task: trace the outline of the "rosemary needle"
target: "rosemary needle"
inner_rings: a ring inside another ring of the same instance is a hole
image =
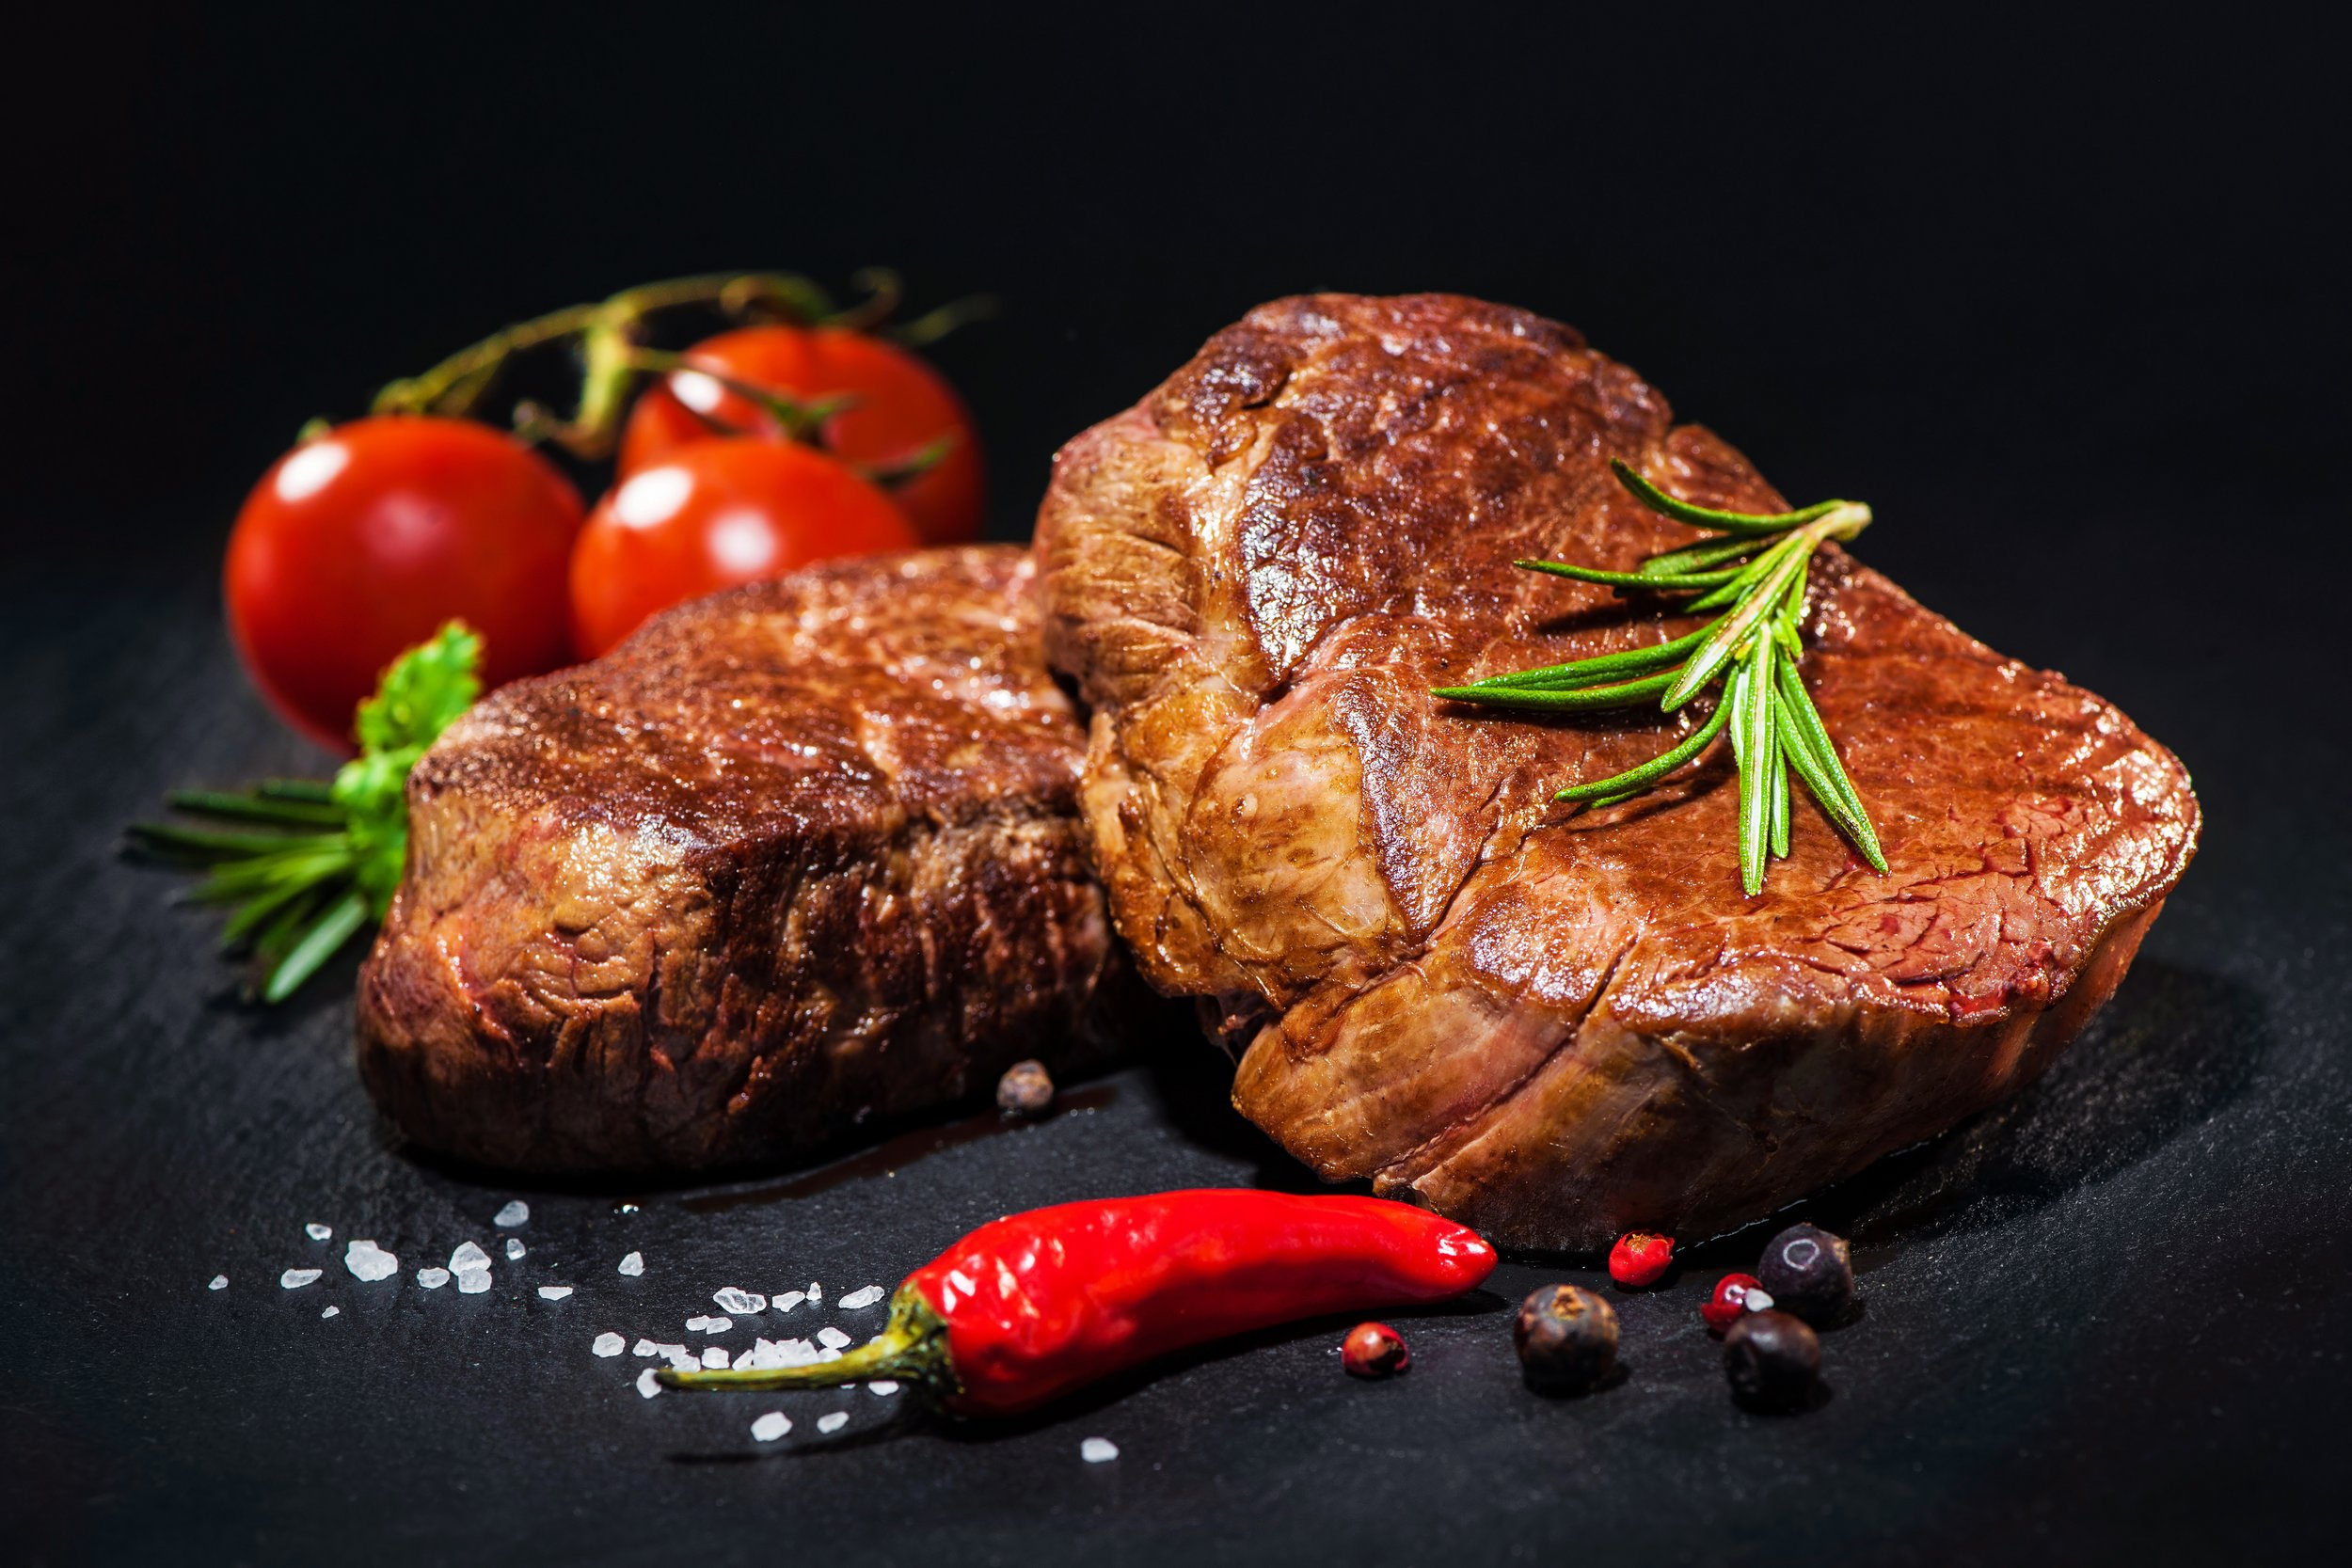
[[[1800,629],[1813,554],[1829,539],[1851,540],[1872,521],[1867,505],[1834,499],[1778,515],[1742,514],[1700,507],[1671,497],[1616,458],[1611,468],[1626,489],[1651,509],[1717,536],[1648,557],[1632,572],[1608,571],[1551,561],[1518,561],[1523,568],[1635,592],[1695,595],[1678,608],[1686,614],[1719,610],[1724,613],[1693,632],[1655,645],[1493,676],[1466,686],[1433,689],[1433,695],[1485,706],[1537,712],[1578,712],[1632,705],[1654,697],[1672,713],[1713,685],[1724,689],[1708,719],[1679,743],[1650,761],[1613,776],[1560,789],[1556,800],[1599,806],[1629,799],[1687,764],[1728,731],[1738,766],[1740,879],[1747,895],[1760,893],[1769,861],[1788,854],[1793,775],[1876,870],[1887,870],[1876,833],[1796,669],[1804,652]]]
[[[260,969],[258,994],[269,1004],[284,1000],[357,935],[383,917],[400,879],[406,842],[405,780],[424,749],[479,695],[480,637],[454,621],[396,660],[357,717],[360,752],[332,782],[272,779],[241,792],[179,791],[167,799],[183,814],[238,824],[231,830],[142,822],[128,830],[132,847],[151,857],[205,874],[189,894],[196,901],[233,906],[223,930],[223,947],[252,952]]]

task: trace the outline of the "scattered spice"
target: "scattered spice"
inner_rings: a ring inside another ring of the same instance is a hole
[[[1385,1323],[1366,1321],[1350,1330],[1341,1344],[1343,1367],[1350,1374],[1371,1380],[1384,1379],[1408,1370],[1411,1363],[1409,1349],[1401,1335]]]
[[[1801,1224],[1783,1230],[1768,1243],[1758,1269],[1759,1281],[1779,1307],[1816,1326],[1830,1326],[1844,1317],[1854,1303],[1855,1286],[1846,1240],[1808,1224]]]
[[[1762,1411],[1797,1410],[1809,1399],[1817,1385],[1820,1363],[1820,1342],[1812,1327],[1786,1311],[1773,1309],[1747,1314],[1733,1323],[1724,1336],[1724,1364],[1734,1396],[1743,1403]]]
[[[1671,1262],[1674,1248],[1671,1238],[1659,1232],[1632,1231],[1621,1236],[1613,1245],[1608,1259],[1608,1267],[1612,1279],[1621,1287],[1640,1288],[1653,1285],[1663,1276]]]
[[[1540,1288],[1524,1299],[1513,1322],[1513,1336],[1526,1385],[1539,1392],[1564,1394],[1585,1393],[1605,1382],[1616,1368],[1619,1329],[1614,1308],[1597,1293],[1571,1285],[1558,1284]]]
[[[1000,1078],[996,1090],[996,1102],[1002,1114],[1013,1117],[1029,1117],[1041,1115],[1051,1106],[1056,1093],[1056,1087],[1042,1061],[1032,1059],[1014,1064]]]
[[[1701,1306],[1700,1313],[1710,1332],[1720,1337],[1745,1313],[1769,1308],[1773,1305],[1773,1298],[1762,1290],[1756,1275],[1733,1272],[1724,1275],[1718,1283],[1709,1300]]]

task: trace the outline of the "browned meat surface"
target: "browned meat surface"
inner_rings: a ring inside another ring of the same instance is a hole
[[[1698,1235],[1756,1215],[1996,1101],[2033,1078],[2111,991],[2197,842],[2198,807],[2179,762],[2100,698],[1993,653],[1834,548],[1815,568],[1804,675],[1882,835],[1891,874],[1871,873],[1801,793],[1792,850],[1754,900],[1740,895],[1729,746],[1639,800],[1581,816],[1548,801],[1554,787],[1612,774],[1664,749],[1698,718],[1530,721],[1440,703],[1427,689],[1661,639],[1686,629],[1590,587],[1513,569],[1513,557],[1548,556],[1621,569],[1696,533],[1641,508],[1606,471],[1617,454],[1671,492],[1702,504],[1770,512],[1785,504],[1739,453],[1704,429],[1676,425],[1661,395],[1553,322],[1454,296],[1278,301],[1224,331],[1139,405],[1077,438],[1061,453],[1039,525],[1048,652],[1094,706],[1084,806],[1117,926],[1162,990],[1200,997],[1240,1054],[1234,1103],[1327,1179],[1366,1178],[1519,1245],[1586,1247],[1636,1225]]]
[[[360,979],[358,1063],[373,1094],[402,1127],[427,1147],[504,1166],[543,1170],[704,1167],[807,1151],[865,1120],[985,1091],[1011,1062],[1039,1055],[1058,1071],[1092,1050],[1094,1000],[1119,966],[1075,810],[1083,735],[1041,663],[1026,555],[994,546],[844,562],[680,607],[593,665],[503,689],[452,728],[411,774],[408,876]]]

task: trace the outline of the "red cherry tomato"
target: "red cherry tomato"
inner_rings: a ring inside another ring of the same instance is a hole
[[[747,438],[698,442],[624,478],[592,511],[572,555],[570,583],[575,644],[581,657],[598,657],[649,616],[669,606],[728,586],[779,576],[815,560],[914,547],[919,539],[890,497],[840,463],[806,446],[777,440]]]
[[[889,490],[925,543],[945,544],[971,540],[979,531],[984,508],[984,481],[978,446],[969,413],[945,379],[911,352],[846,328],[762,325],[723,333],[688,350],[688,357],[723,374],[805,401],[836,394],[855,396],[857,404],[826,421],[822,434],[827,451],[851,464],[885,464],[909,459],[944,436],[954,443],[935,466]],[[709,378],[686,370],[663,378],[640,396],[623,435],[618,469],[625,477],[690,445],[726,436],[711,420],[744,433],[778,439],[784,434],[767,412]]]
[[[250,493],[234,525],[223,575],[230,628],[247,671],[266,699],[290,723],[330,748],[349,752],[354,711],[395,657],[456,616],[484,635],[485,687],[558,667],[568,660],[565,573],[583,508],[575,489],[550,464],[513,437],[480,423],[429,417],[393,416],[359,419],[283,455]]]

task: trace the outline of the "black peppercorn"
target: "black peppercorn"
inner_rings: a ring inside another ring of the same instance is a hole
[[[1524,1299],[1514,1320],[1513,1336],[1528,1386],[1546,1393],[1581,1393],[1601,1385],[1615,1369],[1619,1335],[1616,1314],[1609,1303],[1596,1293],[1568,1284],[1539,1288]]]
[[[1775,1309],[1752,1313],[1736,1321],[1724,1335],[1724,1368],[1735,1396],[1742,1402],[1763,1410],[1788,1410],[1801,1407],[1817,1385],[1820,1361],[1820,1341],[1810,1326],[1789,1314]]]
[[[1802,1224],[1786,1228],[1768,1243],[1756,1272],[1759,1281],[1776,1307],[1817,1325],[1827,1326],[1838,1322],[1851,1307],[1856,1291],[1846,1241],[1811,1225]]]
[[[1031,1059],[1016,1063],[1002,1075],[996,1089],[996,1102],[1006,1117],[1038,1117],[1050,1107],[1056,1093],[1055,1085],[1042,1062]]]

